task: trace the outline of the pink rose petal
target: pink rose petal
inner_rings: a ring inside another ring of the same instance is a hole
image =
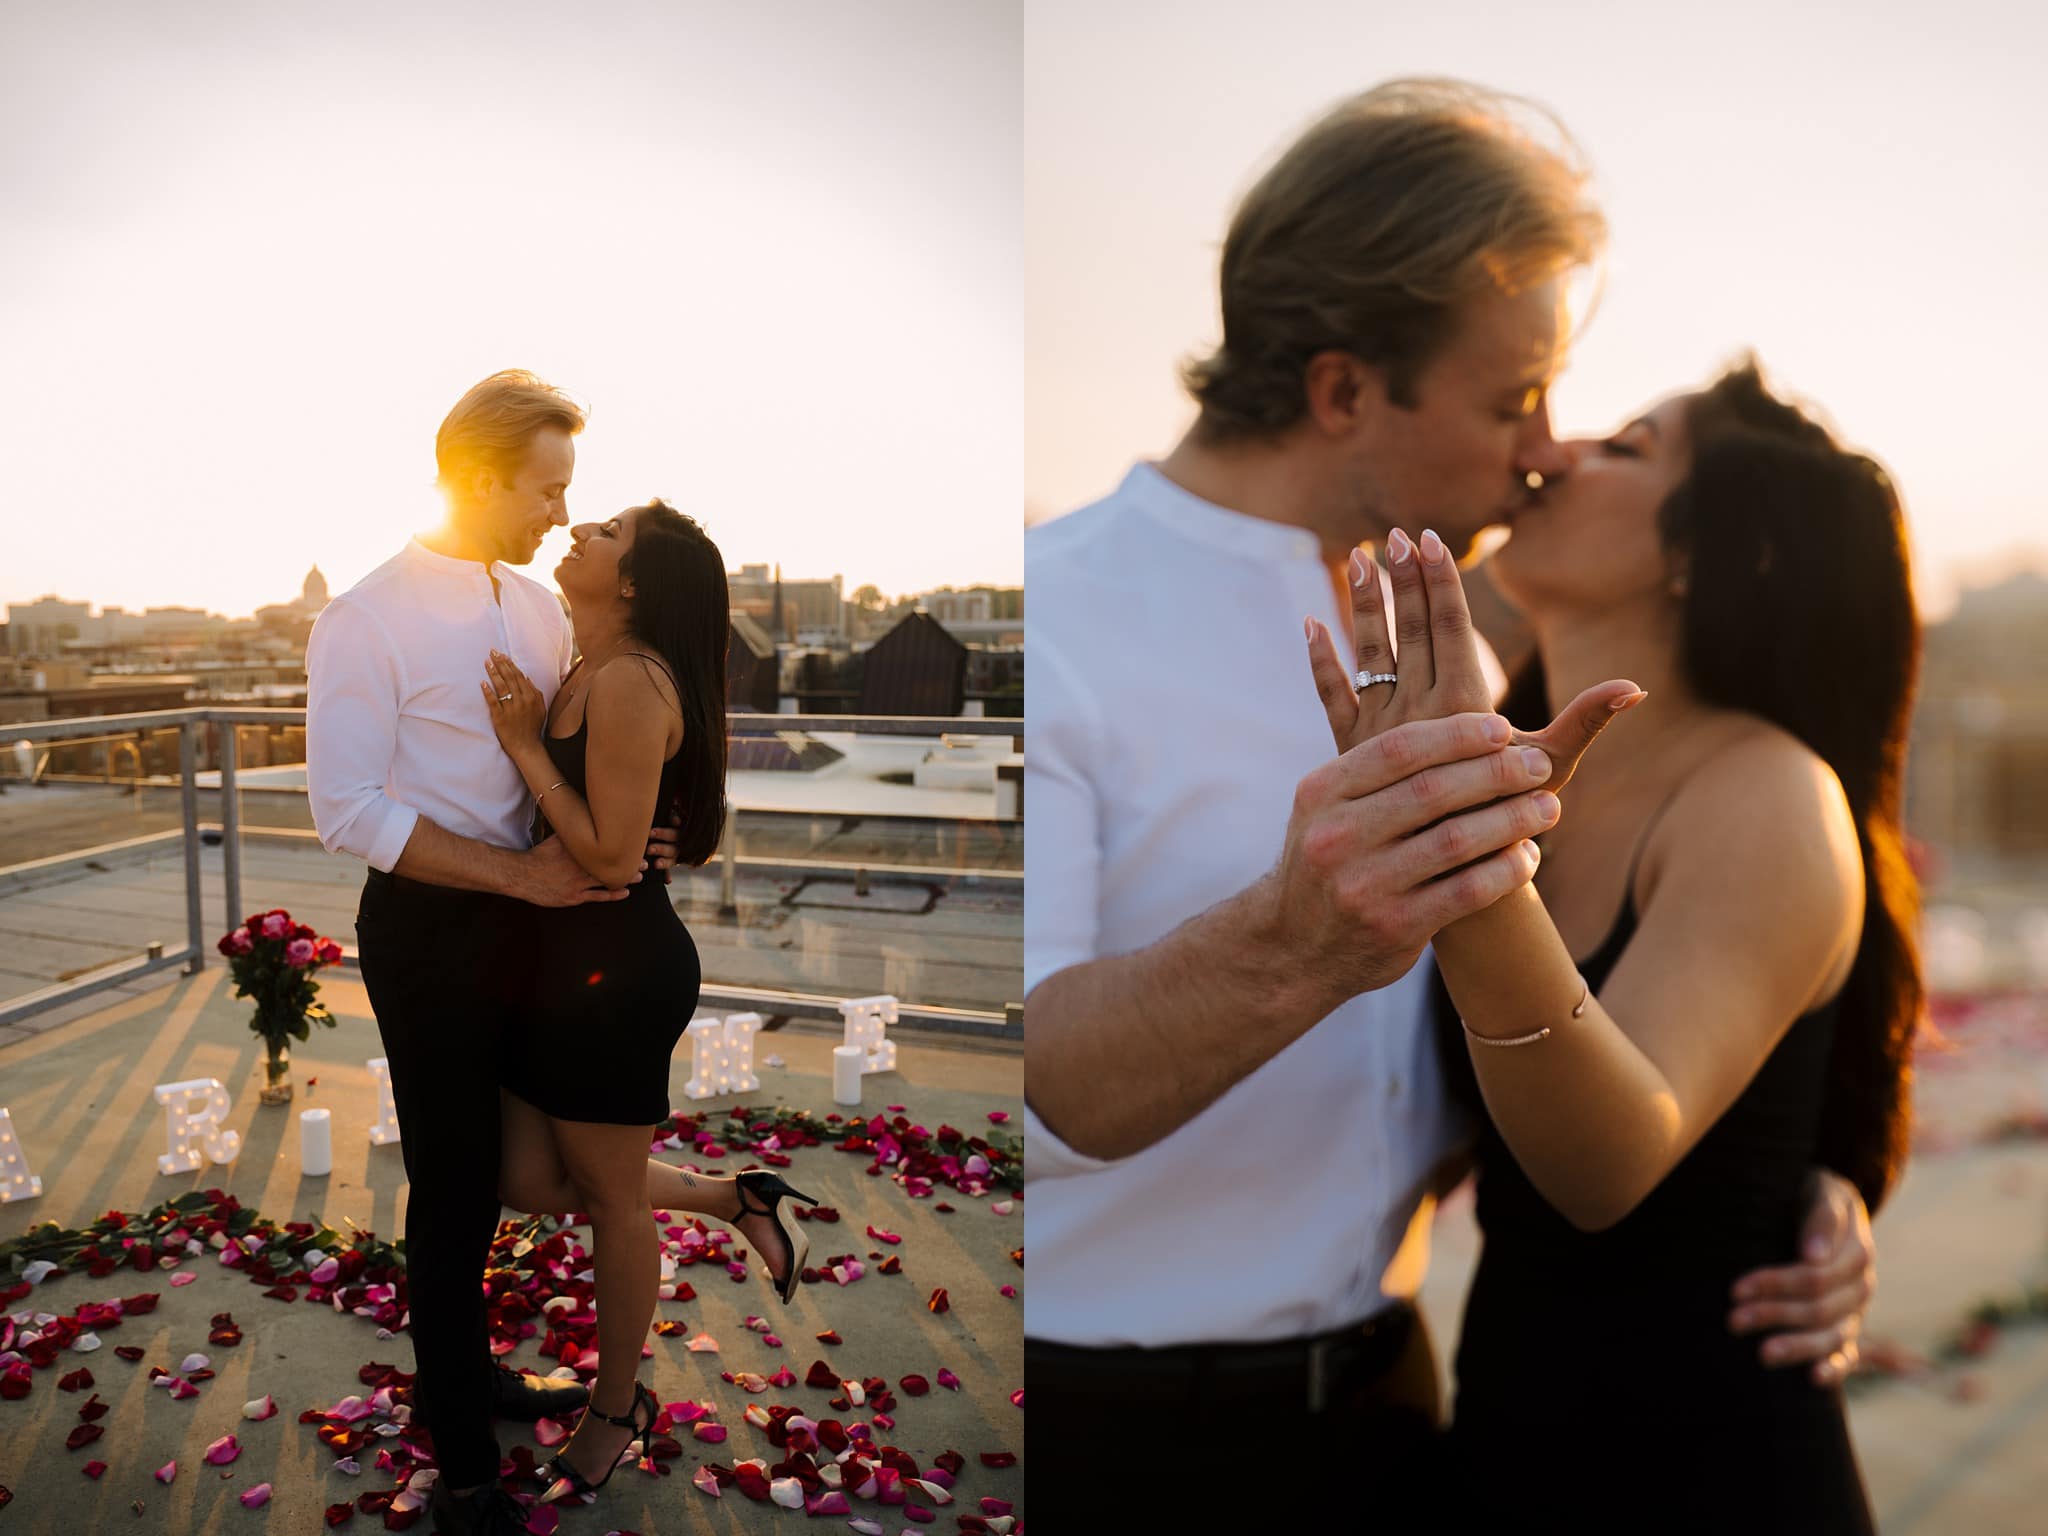
[[[238,1458],[242,1449],[235,1435],[228,1434],[210,1443],[205,1450],[203,1458],[207,1464],[217,1466],[230,1464]]]
[[[569,1430],[558,1421],[550,1417],[542,1417],[534,1422],[533,1433],[536,1442],[544,1448],[550,1448],[560,1444],[569,1438]]]
[[[245,1507],[251,1509],[261,1507],[269,1501],[273,1492],[273,1485],[266,1481],[239,1494],[239,1502]]]
[[[155,1480],[167,1485],[173,1482],[176,1475],[177,1467],[175,1459],[157,1470],[154,1474]]]
[[[713,1444],[723,1443],[727,1437],[727,1429],[722,1425],[709,1421],[696,1423],[691,1431],[695,1438],[703,1442]]]
[[[939,1386],[947,1389],[956,1391],[960,1390],[961,1384],[960,1378],[948,1368],[940,1368],[936,1373],[936,1380]]]
[[[189,1271],[181,1271],[172,1275],[168,1283],[175,1288],[189,1285],[196,1281],[198,1275]]]
[[[686,1347],[691,1352],[698,1352],[719,1353],[719,1347],[716,1340],[707,1333],[701,1332],[688,1341]]]
[[[699,1466],[691,1479],[695,1487],[715,1498],[723,1496],[717,1479],[709,1466]]]

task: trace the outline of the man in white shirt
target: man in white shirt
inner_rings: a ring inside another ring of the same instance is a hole
[[[1176,1513],[1135,1467],[1118,1495],[1089,1473],[1124,1461],[1140,1432],[1256,1433],[1269,1467],[1204,1481],[1203,1529],[1319,1514],[1339,1467],[1389,1529],[1410,1529],[1400,1498],[1421,1484],[1438,1407],[1434,1359],[1412,1303],[1425,1261],[1430,1193],[1463,1151],[1471,1130],[1444,1092],[1417,959],[1433,932],[1529,879],[1535,866],[1519,846],[1559,814],[1546,786],[1599,727],[1564,719],[1543,735],[1553,754],[1510,745],[1497,715],[1411,724],[1332,761],[1326,719],[1308,678],[1304,616],[1348,635],[1347,561],[1361,541],[1412,559],[1396,524],[1430,524],[1460,553],[1538,477],[1566,468],[1544,401],[1562,353],[1561,277],[1592,258],[1605,231],[1567,157],[1515,131],[1513,102],[1445,83],[1393,83],[1345,104],[1302,137],[1244,199],[1222,254],[1223,348],[1186,373],[1201,419],[1163,463],[1140,463],[1108,499],[1026,534],[1032,682],[1026,913],[1028,1218],[1033,1284],[1026,1320],[1034,1510],[1043,1520],[1086,1486],[1088,1528]],[[1833,1180],[1812,1230],[1826,1236],[1827,1262],[1774,1273],[1763,1325],[1803,1327],[1791,1356],[1839,1370],[1867,1291],[1867,1225],[1846,1181]],[[1465,837],[1457,865],[1424,865],[1413,832],[1449,818]]]
[[[417,1407],[432,1429],[440,1470],[433,1505],[438,1530],[512,1536],[528,1517],[500,1488],[492,1414],[530,1420],[582,1406],[587,1389],[494,1366],[480,1279],[497,1220],[500,1129],[495,1034],[502,997],[493,956],[513,900],[551,907],[625,897],[581,870],[556,838],[531,846],[532,797],[498,740],[478,686],[492,649],[510,656],[550,699],[572,660],[573,629],[556,593],[511,568],[530,562],[549,528],[563,524],[582,410],[529,373],[507,370],[470,390],[443,421],[435,446],[449,517],[442,529],[416,539],[325,608],[308,640],[308,799],[324,847],[357,855],[370,865],[356,920],[361,968],[390,1066],[410,1190],[405,1221]],[[655,833],[648,854],[658,871],[672,862],[673,832]]]

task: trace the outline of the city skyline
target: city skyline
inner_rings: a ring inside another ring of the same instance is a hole
[[[252,620],[262,608],[292,604],[298,595],[273,595],[247,606],[245,611],[184,600],[176,596],[145,602],[106,601],[91,593],[50,588],[33,594],[0,592],[0,624],[9,609],[47,602],[86,605],[95,618],[115,610],[132,616],[153,610],[198,611],[233,623]],[[873,586],[889,602],[899,602],[935,591],[1022,590],[1022,581],[944,581],[898,590],[867,581],[857,582],[837,572],[823,574],[791,569],[782,561],[781,578],[789,584],[841,581],[847,602],[864,587]],[[301,589],[308,576],[316,572],[324,579],[330,595],[337,596],[348,590],[325,562],[315,559],[300,576]],[[779,563],[771,559],[728,562],[728,577],[738,578],[751,569],[765,568],[772,576]],[[554,562],[542,552],[523,571],[553,588],[548,572]],[[566,537],[561,529],[550,537]]]

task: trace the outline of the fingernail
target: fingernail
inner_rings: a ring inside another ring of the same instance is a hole
[[[1531,775],[1547,779],[1551,771],[1551,764],[1547,754],[1540,749],[1530,747],[1522,749],[1522,756],[1526,768]]]
[[[1618,713],[1633,707],[1648,697],[1646,692],[1639,690],[1633,693],[1623,696],[1611,702],[1610,709]]]
[[[1487,724],[1486,731],[1489,740],[1497,744],[1504,744],[1509,741],[1512,731],[1511,723],[1504,717],[1496,715],[1490,718]]]
[[[1367,569],[1362,554],[1355,548],[1351,553],[1348,561],[1351,584],[1355,587],[1363,587],[1367,577]]]
[[[1421,537],[1420,544],[1423,559],[1431,565],[1439,564],[1444,558],[1447,552],[1445,545],[1433,530],[1426,529]]]
[[[1312,644],[1315,637],[1315,622],[1312,617],[1304,617],[1304,635],[1307,642]]]
[[[1527,852],[1533,863],[1541,863],[1541,849],[1533,840],[1524,839],[1522,846]]]
[[[1556,819],[1561,809],[1560,803],[1555,795],[1546,790],[1541,790],[1534,795],[1534,805],[1539,814],[1547,821]]]
[[[1828,1245],[1825,1238],[1817,1235],[1809,1240],[1806,1246],[1806,1252],[1810,1261],[1821,1261],[1826,1257],[1828,1250]]]
[[[1390,560],[1396,565],[1405,566],[1413,556],[1414,550],[1412,543],[1401,529],[1395,528],[1387,536],[1386,547]]]

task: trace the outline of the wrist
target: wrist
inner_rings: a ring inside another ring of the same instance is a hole
[[[1287,920],[1278,873],[1269,873],[1224,906],[1220,942],[1230,951],[1231,970],[1245,980],[1248,1006],[1267,1016],[1315,1023],[1349,999],[1350,993],[1332,983],[1318,956],[1304,952],[1298,925]]]

